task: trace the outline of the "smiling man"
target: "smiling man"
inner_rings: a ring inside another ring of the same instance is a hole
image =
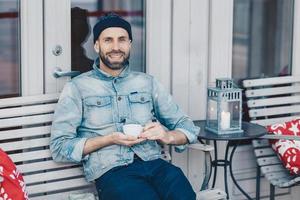
[[[100,18],[98,22],[93,28],[94,40],[94,49],[99,55],[94,64],[92,70],[74,78],[67,83],[61,95],[56,109],[52,126],[50,146],[53,158],[57,161],[65,161],[82,163],[87,180],[95,182],[100,200],[192,200],[196,198],[192,187],[180,169],[161,159],[161,144],[175,145],[178,151],[185,150],[186,144],[196,142],[199,128],[195,126],[190,118],[186,116],[158,81],[151,76],[140,72],[131,72],[129,68],[129,61],[132,38],[131,26],[126,20],[115,14],[109,14]],[[144,127],[142,132],[138,137],[123,134],[123,123],[138,123]]]

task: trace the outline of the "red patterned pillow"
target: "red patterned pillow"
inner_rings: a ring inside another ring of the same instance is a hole
[[[0,148],[0,175],[1,179],[0,186],[0,200],[29,200],[28,195],[26,191],[26,188],[24,180],[21,174],[17,169],[14,163],[13,162],[5,152]]]
[[[270,140],[273,149],[277,154],[285,167],[289,170],[291,174],[300,174],[300,141],[292,140],[286,140],[280,139],[282,140]],[[272,134],[281,135],[296,135],[300,136],[300,119],[296,119],[291,121],[285,122],[281,124],[275,124],[267,127],[268,132]]]

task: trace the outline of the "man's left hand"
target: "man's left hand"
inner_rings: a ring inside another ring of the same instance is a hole
[[[156,140],[163,144],[172,144],[172,143],[174,140],[174,136],[166,131],[165,130],[161,124],[157,122],[153,122],[145,125],[144,130],[140,135],[139,138],[142,138],[150,140]]]

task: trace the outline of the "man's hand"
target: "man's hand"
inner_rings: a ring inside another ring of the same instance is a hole
[[[164,144],[171,144],[173,143],[175,139],[173,135],[165,131],[163,127],[160,123],[156,122],[151,122],[153,123],[148,123],[144,128],[144,132],[141,133],[139,137],[140,138],[146,139],[149,140],[156,140],[161,143]]]
[[[103,136],[99,136],[87,139],[86,143],[85,143],[83,151],[83,155],[86,155],[99,149],[110,145],[117,144],[127,146],[132,146],[135,144],[137,144],[143,142],[145,139],[132,136],[124,135],[123,133],[119,132],[113,132],[113,133]]]
[[[147,139],[142,138],[138,138],[134,136],[126,135],[120,132],[115,132],[111,135],[113,143],[116,144],[127,146],[132,146],[136,144],[140,143],[146,140]]]

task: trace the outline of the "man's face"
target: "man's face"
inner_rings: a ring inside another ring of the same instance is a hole
[[[129,38],[128,32],[125,29],[117,27],[111,27],[104,30],[103,30],[95,44],[94,47],[96,51],[99,55],[101,61],[105,66],[103,67],[107,67],[112,70],[119,70],[123,68],[128,62],[130,55],[131,42]]]

